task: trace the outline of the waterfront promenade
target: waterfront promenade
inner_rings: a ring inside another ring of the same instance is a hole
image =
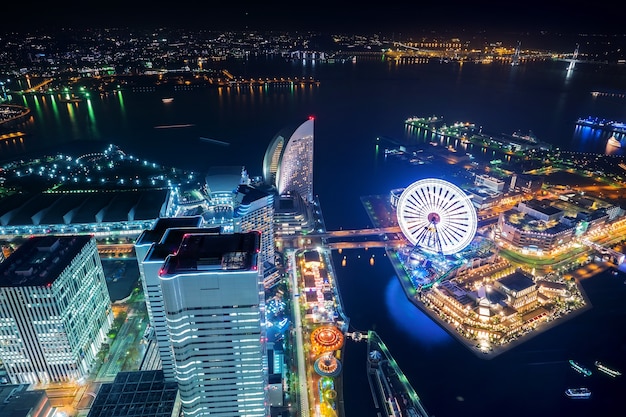
[[[418,308],[445,330],[460,343],[477,356],[483,359],[491,359],[566,321],[578,316],[593,307],[591,303],[579,281],[593,276],[606,270],[611,264],[604,262],[592,262],[563,275],[571,283],[569,287],[575,301],[572,307],[548,315],[536,313],[537,319],[525,320],[515,328],[507,329],[515,335],[500,343],[486,343],[475,337],[468,337],[467,331],[461,332],[462,326],[481,328],[480,323],[475,323],[467,317],[463,316],[467,322],[454,320],[454,315],[443,314],[445,309],[437,309],[425,302],[432,302],[416,289],[399,254],[397,242],[386,247],[387,256],[394,270],[407,298]],[[397,221],[386,196],[367,196],[362,198],[366,210],[375,228],[388,228],[396,225]],[[488,264],[483,267],[482,274],[493,278],[497,271]],[[506,270],[515,270],[518,265],[510,265]],[[407,245],[411,245],[402,237],[397,237]],[[544,309],[540,306],[536,311]]]
[[[10,104],[0,104],[0,127],[10,127],[14,125],[26,121],[30,117],[31,113],[30,108],[22,106]]]

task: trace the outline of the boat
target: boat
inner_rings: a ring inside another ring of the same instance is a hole
[[[200,140],[224,146],[229,146],[230,144],[230,143],[214,139],[204,137],[200,137]]]
[[[578,388],[568,388],[565,392],[566,395],[571,398],[576,399],[586,399],[590,398],[591,394],[591,392],[588,388],[582,387]]]
[[[175,124],[173,125],[164,125],[154,126],[155,129],[166,129],[183,128],[192,127],[196,125],[194,124]]]
[[[587,377],[591,375],[592,371],[582,366],[573,360],[571,358],[569,361],[571,367],[578,372]]]
[[[620,134],[626,134],[626,123],[618,121],[614,121],[590,116],[586,118],[579,118],[576,123],[576,126],[587,127],[604,131],[608,132],[612,134],[616,133]]]
[[[169,103],[173,102],[174,98],[170,97],[166,97],[168,98],[162,98],[162,102],[165,103]]]
[[[623,375],[622,374],[621,372],[615,369],[609,367],[603,364],[599,361],[595,361],[595,365],[598,370],[612,377],[615,377]]]
[[[79,103],[83,101],[83,99],[79,97],[75,96],[67,96],[59,99],[59,102],[66,103]]]

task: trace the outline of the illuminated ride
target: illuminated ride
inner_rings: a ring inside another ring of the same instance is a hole
[[[454,254],[460,251],[470,244],[475,235],[477,227],[477,218],[476,211],[469,196],[462,190],[453,184],[439,179],[424,179],[415,182],[408,186],[400,195],[397,206],[397,216],[399,225],[403,233],[410,243],[426,251],[444,255]]]
[[[324,354],[317,359],[314,364],[314,368],[317,374],[321,376],[330,377],[334,377],[340,374],[342,369],[341,362],[330,352]]]
[[[311,338],[312,352],[315,354],[320,354],[328,352],[332,352],[342,348],[343,347],[344,339],[343,333],[337,328],[333,326],[322,326],[313,330],[311,334]]]

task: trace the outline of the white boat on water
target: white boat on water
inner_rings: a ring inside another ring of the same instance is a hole
[[[595,365],[598,370],[612,377],[615,377],[623,375],[620,371],[609,367],[599,361],[595,361]]]
[[[162,98],[162,102],[165,103],[169,103],[173,102],[174,98],[170,97],[166,98]]]
[[[565,392],[566,395],[571,398],[576,399],[586,399],[590,398],[591,394],[591,392],[588,388],[582,387],[578,388],[568,388]]]

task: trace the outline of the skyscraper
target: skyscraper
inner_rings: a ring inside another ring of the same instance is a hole
[[[261,231],[261,257],[258,265],[263,271],[266,286],[272,286],[280,277],[275,262],[274,209],[276,190],[257,179],[253,180],[249,176],[245,167],[224,166],[220,167],[213,167],[206,176],[206,181],[208,193],[208,210],[203,213],[203,221],[208,225],[221,227],[222,233]]]
[[[311,117],[296,128],[286,128],[280,131],[272,140],[265,154],[263,164],[263,176],[266,183],[276,188],[279,195],[295,194],[308,203],[313,203],[313,166],[314,144],[314,119]]]
[[[166,218],[159,218],[152,229],[144,231],[136,241],[135,248],[146,304],[151,326],[154,330],[158,350],[165,379],[171,381],[175,380],[173,357],[169,335],[166,324],[161,288],[159,278],[159,272],[167,256],[177,251],[182,239],[183,235],[192,231],[203,231],[199,227],[202,220],[201,216],[190,216],[188,217]],[[219,228],[211,229],[218,234]]]
[[[267,371],[265,339],[264,294],[261,283],[262,279],[258,265],[261,245],[259,232],[227,234],[189,234],[185,236],[177,252],[167,257],[161,269],[160,276],[166,319],[173,350],[175,369],[185,416],[267,416],[269,408],[267,398]]]
[[[113,320],[110,300],[100,259],[94,238],[86,235],[76,236],[55,236],[33,237],[20,246],[6,261],[0,264],[0,356],[12,383],[45,383],[77,380],[87,376],[107,335]]]
[[[271,193],[252,186],[248,184],[240,184],[234,196],[234,207],[233,226],[235,232],[242,232],[257,231],[261,232],[261,238],[260,259],[265,286],[269,287],[280,277],[274,261],[275,250],[274,227],[274,195]]]

